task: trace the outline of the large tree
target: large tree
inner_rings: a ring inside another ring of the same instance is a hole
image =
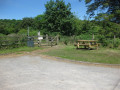
[[[72,21],[73,15],[71,12],[71,7],[70,3],[67,4],[67,6],[63,0],[55,0],[57,1],[53,0],[49,0],[51,1],[47,2],[47,4],[45,4],[46,11],[45,12],[45,18],[46,30],[49,32],[57,32],[64,35],[70,35],[74,34],[74,32],[72,27],[73,19]]]
[[[98,10],[103,10],[107,12],[105,12],[108,16],[110,21],[117,22],[115,23],[120,23],[120,0],[85,0],[85,2],[87,6],[87,13],[91,15],[89,16],[91,16],[95,15],[95,11]],[[78,0],[80,1],[82,0]]]

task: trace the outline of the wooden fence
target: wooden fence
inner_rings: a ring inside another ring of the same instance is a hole
[[[51,47],[58,44],[59,40],[59,36],[58,35],[54,37],[46,35],[43,36],[39,36],[44,38],[41,40],[38,39],[38,35],[37,37],[34,37],[34,44],[40,46],[51,46]]]
[[[1,49],[16,48],[22,46],[27,46],[28,37],[26,36],[0,36],[0,49]],[[41,36],[44,38],[42,40],[38,40],[38,36],[31,36],[31,38],[33,38],[34,45],[37,46],[53,46],[58,44],[59,39],[58,38],[59,36],[52,37],[47,35],[43,35],[45,36]]]
[[[25,36],[1,36],[0,39],[0,49],[14,48],[21,46],[25,46],[27,41],[27,37]]]

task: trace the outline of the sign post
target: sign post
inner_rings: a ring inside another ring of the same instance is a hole
[[[41,46],[41,41],[43,38],[40,34],[40,30],[38,33],[38,47]]]

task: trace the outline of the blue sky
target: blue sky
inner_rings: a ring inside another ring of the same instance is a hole
[[[43,14],[45,11],[45,6],[43,5],[45,5],[47,1],[51,1],[49,0],[0,0],[0,19],[21,19],[25,17],[34,17],[38,15]],[[71,11],[75,13],[75,15],[81,19],[84,19],[84,17],[86,14],[86,9],[85,5],[84,0],[81,1],[83,2],[79,2],[79,0],[64,0],[66,4],[69,2],[71,3],[71,9],[72,7]]]

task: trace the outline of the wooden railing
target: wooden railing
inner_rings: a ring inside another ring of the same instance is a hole
[[[1,36],[0,39],[0,49],[15,48],[21,46],[27,46],[28,37],[26,36]],[[51,47],[58,44],[59,40],[58,38],[59,36],[58,35],[54,37],[53,37],[46,35],[42,37],[44,38],[40,41],[38,40],[38,36],[31,36],[31,38],[33,38],[34,45],[41,46],[51,46]]]
[[[22,46],[26,45],[27,37],[23,36],[1,36],[0,39],[0,49],[14,48],[21,46]]]

